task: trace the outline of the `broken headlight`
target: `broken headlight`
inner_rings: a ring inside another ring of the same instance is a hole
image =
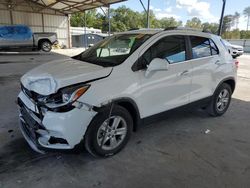
[[[78,86],[73,86],[67,87],[60,89],[57,93],[44,98],[42,98],[38,101],[41,103],[45,106],[52,109],[62,107],[73,104],[76,101],[87,91],[90,86],[91,85],[76,85]]]

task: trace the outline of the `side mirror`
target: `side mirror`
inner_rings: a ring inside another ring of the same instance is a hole
[[[159,58],[154,58],[150,63],[148,66],[146,71],[145,74],[146,78],[150,73],[150,72],[154,71],[167,70],[168,70],[169,66],[169,62],[167,60]]]

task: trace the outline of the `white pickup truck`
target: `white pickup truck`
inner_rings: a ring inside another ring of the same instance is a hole
[[[0,49],[22,48],[28,48],[41,50],[47,52],[51,51],[53,45],[58,43],[57,38],[57,34],[52,32],[46,32],[32,33],[31,29],[28,26],[24,25],[15,25],[11,26],[0,26]]]

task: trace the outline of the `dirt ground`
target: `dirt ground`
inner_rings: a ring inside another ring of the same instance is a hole
[[[18,113],[15,100],[20,89],[19,84],[20,76],[30,69],[38,65],[54,59],[65,58],[61,55],[52,53],[39,55],[0,55],[0,128],[0,188],[22,188],[31,187],[42,188],[46,187],[55,188],[102,187],[109,188],[114,187],[125,188],[180,187],[201,188],[250,187],[250,55],[244,55],[238,59],[240,63],[237,87],[233,97],[231,105],[228,111],[224,116],[217,118],[210,117],[201,110],[187,110],[174,113],[168,116],[165,120],[140,127],[133,135],[127,146],[118,155],[105,159],[97,159],[92,157],[85,150],[80,153],[64,152],[53,152],[43,155],[33,152],[22,137],[18,127]],[[210,129],[209,133],[205,134],[206,129]]]

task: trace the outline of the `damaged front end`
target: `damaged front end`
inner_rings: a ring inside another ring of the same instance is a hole
[[[55,149],[71,149],[81,141],[88,125],[97,112],[93,110],[93,106],[78,101],[79,98],[89,89],[90,85],[84,84],[78,84],[72,86],[66,87],[58,90],[57,94],[45,95],[41,95],[27,89],[23,85],[21,86],[22,90],[19,95],[17,100],[20,110],[20,125],[22,133],[29,144],[35,151],[43,153],[44,148]]]

